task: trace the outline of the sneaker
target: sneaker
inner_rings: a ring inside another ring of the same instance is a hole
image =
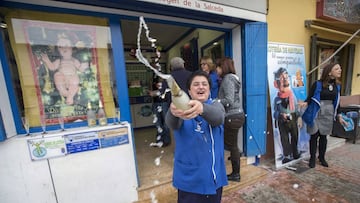
[[[291,159],[285,157],[282,161],[282,165],[283,164],[287,163],[291,161]]]
[[[232,173],[228,175],[227,174],[227,179],[230,181],[240,182],[240,180],[241,178],[239,173]]]
[[[163,146],[163,148],[168,146],[172,144],[170,143],[163,143],[162,148]]]
[[[301,155],[300,154],[296,154],[292,157],[295,159],[299,159]]]
[[[148,146],[153,147],[157,147],[161,148],[163,146],[163,142],[161,140],[160,142],[154,143],[155,142],[150,143],[150,145]]]

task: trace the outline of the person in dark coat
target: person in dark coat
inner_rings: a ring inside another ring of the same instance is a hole
[[[185,69],[185,65],[184,67],[185,62],[182,58],[178,57],[175,57],[170,60],[170,62],[171,74],[179,86],[182,90],[188,93],[187,86],[186,88],[188,78],[191,76],[192,72]]]
[[[170,105],[171,101],[170,89],[166,88],[166,81],[164,81],[160,78],[159,77],[155,77],[154,79],[153,90],[149,92],[150,96],[154,97],[153,98],[153,104],[152,109],[154,118],[153,122],[155,125],[157,132],[155,142],[150,143],[151,148],[152,147],[165,147],[171,144],[171,140],[170,131],[168,127],[165,122],[165,117]]]

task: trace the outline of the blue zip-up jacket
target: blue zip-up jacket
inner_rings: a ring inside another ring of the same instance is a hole
[[[314,121],[320,109],[320,94],[322,90],[322,83],[321,81],[317,81],[316,84],[316,88],[314,94],[311,98],[311,102],[308,103],[308,106],[302,116],[302,120],[309,126],[311,127],[314,125]],[[340,97],[340,85],[336,85],[338,92],[338,93],[334,102],[333,101],[334,108],[334,112],[337,112],[337,109],[339,105]],[[334,113],[334,121],[336,118],[336,113]]]
[[[217,71],[211,71],[209,74],[209,75],[211,82],[210,96],[213,100],[214,99],[218,97],[219,85],[219,77],[216,72]]]
[[[228,184],[227,180],[224,156],[224,134],[223,127],[224,113],[225,113],[223,105],[217,101],[208,100],[204,105],[203,114],[198,116],[194,119],[184,120],[174,116],[168,110],[166,117],[166,122],[169,127],[174,129],[175,145],[174,165],[173,174],[173,185],[174,187],[183,191],[205,195],[210,194],[216,194],[217,189]]]

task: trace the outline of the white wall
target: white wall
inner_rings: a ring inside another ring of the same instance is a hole
[[[44,161],[32,162],[30,158],[29,151],[27,145],[26,138],[22,137],[14,137],[0,143],[0,153],[1,157],[0,166],[0,202],[8,203],[39,202],[45,202],[52,203],[56,201],[50,175],[48,164],[46,160]]]
[[[232,47],[233,59],[236,71],[237,77],[238,75],[240,79],[242,82],[242,60],[241,55],[242,57],[241,46],[241,28],[239,25],[232,30]],[[242,127],[239,131],[238,136],[238,143],[239,149],[242,153],[244,150],[243,144],[244,146],[243,137],[243,131]],[[243,96],[244,95],[240,94],[241,101],[243,104]],[[243,82],[241,88],[242,89],[243,87]]]
[[[31,137],[15,137],[8,139],[0,144],[0,153],[1,157],[0,166],[0,202],[13,203],[36,203],[41,202],[54,203],[58,202],[65,203],[93,203],[103,202],[110,203],[128,203],[138,200],[137,187],[137,178],[132,137],[130,127],[129,128],[129,144],[72,154],[61,157],[35,161],[31,161],[30,155],[27,144],[27,140]],[[113,126],[107,126],[108,129]]]

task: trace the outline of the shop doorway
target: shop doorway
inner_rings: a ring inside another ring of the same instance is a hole
[[[134,136],[138,173],[140,188],[147,188],[159,184],[171,182],[172,178],[173,158],[175,144],[172,132],[170,135],[172,140],[171,145],[164,147],[151,147],[150,144],[156,141],[157,129],[153,123],[154,117],[152,111],[152,104],[153,98],[147,93],[152,90],[154,75],[152,71],[136,59],[135,52],[137,45],[137,37],[139,26],[139,22],[135,20],[121,20],[121,27],[122,30],[127,73],[130,107]],[[182,57],[185,61],[185,67],[191,71],[199,70],[199,59],[203,56],[210,56],[214,59],[225,56],[227,40],[226,39],[227,32],[208,28],[200,28],[194,25],[187,25],[165,22],[160,23],[149,21],[147,25],[149,29],[151,37],[156,38],[156,44],[160,49],[161,53],[160,62],[162,72],[166,73],[170,73],[169,60],[174,57]],[[147,40],[144,33],[141,39],[141,45],[142,53],[147,60],[151,62],[155,55],[155,50]]]

